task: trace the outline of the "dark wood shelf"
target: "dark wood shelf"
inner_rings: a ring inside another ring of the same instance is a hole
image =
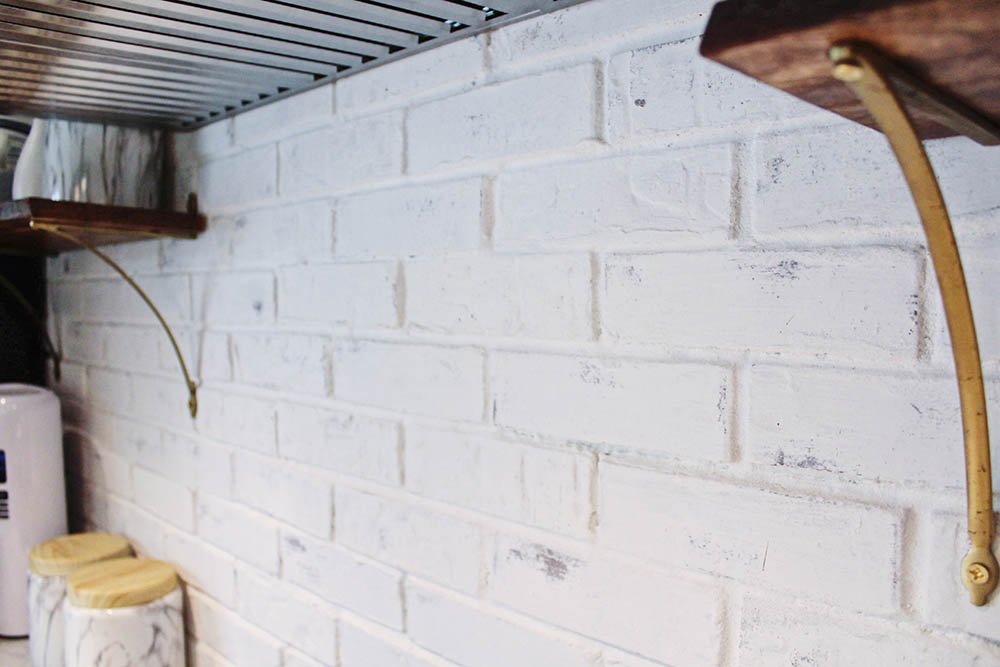
[[[55,225],[94,246],[98,246],[138,241],[159,237],[194,239],[206,228],[205,216],[196,213],[163,211],[139,208],[29,198],[0,204],[0,251],[14,254],[51,255],[67,250],[76,250],[80,247],[68,240],[43,230],[34,228],[32,224]]]
[[[901,68],[994,121],[1000,121],[1000,4],[992,0],[743,0],[727,0],[714,6],[701,46],[702,55],[809,102],[872,128],[876,123],[848,87],[831,76],[831,64],[827,56],[829,46],[841,40],[857,40],[874,46]],[[918,109],[911,109],[914,124],[923,140],[956,135],[955,131],[932,121]]]

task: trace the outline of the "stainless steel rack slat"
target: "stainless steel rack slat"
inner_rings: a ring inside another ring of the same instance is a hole
[[[0,65],[8,74],[0,84],[0,113],[53,116],[128,125],[190,129],[357,72],[530,16],[560,9],[586,0],[499,0],[493,5],[457,0],[135,0],[0,0]]]

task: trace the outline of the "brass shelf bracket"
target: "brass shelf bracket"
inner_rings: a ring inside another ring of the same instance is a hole
[[[31,222],[31,228],[54,234],[71,242],[92,253],[117,272],[132,288],[142,299],[156,317],[167,336],[172,346],[180,366],[189,393],[188,408],[193,420],[197,414],[197,386],[192,380],[181,352],[174,336],[170,328],[162,315],[150,299],[132,278],[115,262],[111,258],[83,239],[78,237],[55,224]]]
[[[856,94],[886,136],[902,170],[921,219],[943,303],[952,346],[958,383],[964,434],[969,538],[972,546],[961,565],[961,579],[970,594],[972,604],[982,606],[996,587],[1000,573],[992,548],[994,536],[991,467],[986,405],[979,350],[967,288],[954,233],[934,172],[906,110],[906,102],[914,104],[937,121],[983,144],[994,145],[1000,143],[1000,132],[991,121],[897,68],[874,49],[862,43],[844,42],[833,45],[829,52],[833,76],[844,83]]]

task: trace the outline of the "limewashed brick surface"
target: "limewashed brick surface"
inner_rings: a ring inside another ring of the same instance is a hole
[[[956,575],[965,548],[961,426],[943,314],[914,211],[883,138],[696,56],[710,0],[593,0],[405,59],[174,138],[178,207],[195,191],[210,225],[198,241],[153,240],[108,250],[149,293],[172,325],[200,388],[200,415],[191,421],[173,352],[143,303],[104,266],[85,253],[67,253],[49,262],[50,324],[66,356],[61,383],[73,522],[127,535],[140,553],[174,562],[186,584],[190,664],[196,667],[488,667],[616,667],[806,665],[1000,665],[1000,603],[973,609]],[[1000,153],[950,138],[927,146],[954,215],[979,328],[992,422],[1000,424]]]

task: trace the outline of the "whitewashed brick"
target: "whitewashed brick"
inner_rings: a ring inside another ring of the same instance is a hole
[[[283,656],[284,658],[283,667],[324,667],[324,665],[295,650],[289,646],[283,650]],[[339,634],[338,641],[339,643]]]
[[[200,320],[210,324],[241,325],[261,325],[273,322],[275,315],[275,279],[271,273],[227,273],[225,274],[199,274],[192,278],[192,297],[195,316]]]
[[[368,624],[364,628],[344,618],[339,624],[340,634],[340,651],[341,667],[366,667],[373,665],[399,667],[451,667],[455,664],[431,654],[413,645],[408,638]]]
[[[160,262],[159,253],[159,240],[137,240],[133,242],[103,247],[100,251],[124,269],[127,274],[155,272],[159,269]],[[52,278],[61,277],[118,277],[117,272],[99,257],[85,250],[62,253],[55,265],[56,273],[48,273]]]
[[[142,419],[173,424],[180,428],[191,428],[191,417],[188,409],[189,391],[179,373],[168,379],[150,376],[137,376],[132,385],[132,394],[131,399],[136,415]],[[129,400],[125,399],[120,405],[127,405]],[[199,403],[201,396],[199,392]]]
[[[188,586],[188,592],[194,586],[222,603],[230,606],[235,604],[235,582],[233,557],[206,543],[197,537],[174,530],[165,530],[163,537],[163,547],[162,558],[172,564],[177,570],[179,576]]]
[[[917,307],[919,284],[916,257],[902,250],[861,249],[839,252],[694,252],[612,256],[607,260],[602,290],[604,331],[615,340],[656,342],[679,346],[807,352],[823,355],[915,357],[918,342]]]
[[[964,487],[965,473],[961,455],[952,447],[963,437],[955,379],[939,377],[901,376],[878,376],[855,371],[800,369],[754,366],[749,374],[749,427],[746,450],[749,459],[761,463],[880,480],[900,480],[949,487]]]
[[[692,149],[678,149],[658,153],[546,166],[502,173],[498,181],[498,210],[496,227],[493,234],[497,247],[534,247],[539,244],[589,247],[594,243],[662,243],[682,239],[725,239],[731,234],[733,210],[733,161],[730,146],[710,145]]]
[[[259,629],[243,620],[234,612],[224,607],[214,600],[196,591],[188,590],[187,602],[186,630],[237,665],[251,667],[275,667],[282,664],[280,643],[271,638]]]
[[[498,426],[597,443],[604,443],[654,451],[673,456],[712,459],[726,458],[728,450],[728,412],[729,372],[722,367],[519,353],[496,354],[493,390],[493,417]]]
[[[169,137],[174,151],[180,160],[197,159],[223,152],[231,147],[233,135],[232,119],[226,118],[209,124],[197,130],[182,132],[170,133]]]
[[[536,448],[477,435],[411,425],[406,430],[406,489],[420,495],[562,533],[579,536],[587,535],[590,516],[591,457],[570,451],[563,452]]]
[[[160,369],[158,347],[161,343],[160,336],[169,344],[169,340],[161,328],[114,325],[101,328],[104,346],[104,360],[107,365],[124,370],[155,371]]]
[[[985,367],[991,364],[1000,367],[1000,291],[996,290],[997,276],[997,258],[1000,254],[1000,235],[995,233],[982,237],[958,237],[962,263],[973,311],[979,348]],[[953,362],[952,351],[937,280],[931,277],[928,298],[928,308],[933,314],[933,319],[937,324],[934,336],[934,361],[943,366],[950,366]]]
[[[60,337],[60,350],[63,360],[84,363],[100,363],[105,357],[105,329],[99,325],[72,321],[68,321],[61,326]]]
[[[482,178],[467,178],[448,182],[398,188],[351,196],[338,200],[336,216],[336,254],[340,256],[410,256],[477,249],[481,244],[483,207],[482,194],[483,182]]]
[[[166,478],[152,473],[140,467],[135,467],[133,471],[136,504],[181,529],[190,532],[194,532],[194,500],[192,492],[184,486]]]
[[[268,104],[240,113],[232,118],[233,130],[233,143],[239,146],[251,146],[288,136],[295,129],[312,124],[322,123],[332,119],[334,110],[334,85],[327,84],[291,96],[277,103]]]
[[[279,537],[277,528],[265,517],[238,504],[225,501],[203,493],[198,497],[198,534],[207,541],[242,560],[270,574],[277,574],[279,567]]]
[[[324,664],[337,665],[337,620],[331,610],[319,604],[313,599],[292,589],[288,584],[282,584],[274,580],[256,575],[245,569],[237,571],[238,612],[241,617],[279,638],[293,645]]]
[[[275,332],[271,333],[235,333],[231,335],[234,375],[238,381],[271,389],[321,395],[327,395],[330,391],[330,356],[329,343],[326,337]]]
[[[249,150],[233,156],[209,162],[200,166],[199,177],[199,205],[209,210],[235,206],[245,206],[250,203],[271,200],[277,195],[278,180],[278,151],[276,145],[267,145]]]
[[[178,339],[178,344],[186,360],[190,358],[191,372],[202,381],[224,381],[232,379],[232,368],[229,350],[229,338],[227,333],[202,330],[181,333],[175,330],[174,334]],[[165,335],[160,334],[157,340],[159,369],[166,372],[178,372],[179,363],[174,349]]]
[[[280,457],[391,485],[398,485],[400,477],[399,445],[400,441],[399,426],[394,422],[366,417],[345,412],[292,404],[281,404],[278,408],[278,436]]]
[[[111,491],[124,498],[133,498],[133,484],[132,469],[128,460],[100,448],[82,433],[67,432],[64,437],[67,463],[85,479],[100,489]]]
[[[711,585],[692,580],[671,577],[655,570],[623,564],[603,557],[564,553],[539,544],[500,535],[495,542],[488,585],[489,598],[545,621],[678,667],[717,664],[719,656],[723,615],[719,590]]]
[[[764,234],[803,233],[810,231],[839,231],[846,236],[854,236],[858,227],[899,227],[919,228],[919,220],[901,172],[883,135],[873,130],[852,123],[831,128],[764,137],[758,140],[755,155],[757,175],[757,192],[754,198],[754,228]],[[986,148],[963,139],[929,142],[926,148],[938,175],[950,214],[956,216],[991,210],[1000,205],[1000,197],[990,185],[1000,178],[1000,167],[995,160],[985,159]],[[851,164],[851,169],[843,169],[842,164]]]
[[[337,541],[347,547],[387,563],[424,576],[455,589],[467,592],[475,592],[479,585],[479,559],[481,535],[478,527],[463,520],[430,512],[421,508],[361,492],[339,487],[336,492],[336,529]]]
[[[333,512],[331,483],[328,478],[316,475],[302,466],[294,466],[274,459],[238,453],[234,455],[234,497],[239,501],[316,535],[327,537],[330,533]]]
[[[454,419],[481,421],[483,410],[483,354],[478,350],[467,348],[448,348],[424,345],[412,345],[366,341],[337,342],[335,350],[334,374],[337,398],[399,410]]]
[[[236,266],[272,267],[299,263],[330,257],[333,245],[333,210],[331,202],[317,201],[251,211],[234,220],[231,236],[232,263]]]
[[[163,269],[172,271],[192,269],[197,270],[217,270],[227,267],[231,264],[230,247],[233,230],[232,220],[208,214],[208,219],[205,231],[199,234],[197,240],[163,238],[163,256],[162,265]],[[186,205],[183,205],[176,210],[186,210]]]
[[[185,642],[185,647],[187,667],[236,667],[231,663],[206,644],[197,642],[189,636]]]
[[[460,86],[465,90],[485,68],[483,40],[479,39],[465,39],[413,55],[403,61],[392,62],[350,77],[343,78],[337,82],[338,106],[343,113],[355,113],[368,107],[380,107],[399,104],[410,98],[440,92],[442,88]],[[414,76],[414,72],[420,72],[420,76]]]
[[[328,541],[314,539],[304,535],[285,532],[282,541],[282,571],[285,579],[339,606],[398,630],[403,629],[403,613],[401,593],[401,574],[380,564],[366,560]]]
[[[94,414],[89,425],[91,432],[97,440],[134,464],[149,457],[158,457],[161,449],[161,430],[154,426],[138,421],[128,420],[108,415]]]
[[[313,194],[325,195],[361,183],[402,174],[404,148],[402,132],[402,113],[394,112],[350,120],[337,119],[330,128],[304,133],[280,142],[280,172],[281,194],[286,197],[298,197]]]
[[[114,495],[107,495],[107,521],[103,528],[108,532],[118,534],[126,538],[137,556],[144,557],[159,557],[163,552],[163,537],[167,524],[147,512],[140,509],[133,504]]]
[[[313,265],[283,269],[278,276],[278,290],[279,318],[284,321],[306,321],[337,325],[349,325],[361,328],[392,328],[398,325],[396,285],[397,266],[389,263],[353,263],[347,264]]]
[[[682,25],[689,35],[702,23],[712,5],[711,0],[632,0],[625,10],[616,0],[591,0],[540,17],[506,26],[491,34],[489,49],[491,66],[500,69],[549,57],[561,56],[570,51],[579,51],[585,59],[608,41],[627,39],[636,31],[658,26]]]
[[[825,612],[787,607],[756,597],[749,597],[743,604],[739,641],[740,664],[767,666],[875,664],[886,665],[982,665],[976,651],[960,647],[945,639],[924,633],[907,632],[894,625],[872,619],[866,622],[861,618],[846,620]]]
[[[407,586],[407,632],[415,642],[460,664],[476,664],[485,667],[506,667],[510,665],[550,665],[591,667],[597,658],[596,649],[570,637],[507,615],[500,615],[497,610],[482,608],[469,600],[460,598],[435,587],[418,584],[411,581]]]
[[[89,281],[83,284],[83,300],[82,311],[90,319],[105,321],[141,321],[156,325],[156,317],[137,293],[125,282],[119,279]],[[191,314],[189,279],[185,276],[154,276],[144,275],[133,278],[157,307],[168,322],[189,319]]]
[[[925,606],[921,614],[926,622],[982,636],[995,643],[1000,640],[1000,609],[993,600],[981,607],[971,606],[968,593],[961,581],[960,564],[970,548],[966,517],[952,514],[936,513],[931,517],[929,534],[922,538],[930,555],[927,570],[921,578],[919,584]],[[993,546],[994,553],[999,552],[996,539]]]
[[[207,492],[220,497],[230,497],[232,485],[232,465],[229,450],[215,445],[195,440],[187,436],[165,431],[162,440],[162,445],[156,455],[141,462],[145,467],[174,481],[188,486],[194,490]]]
[[[67,318],[78,318],[85,312],[89,312],[85,307],[85,300],[87,289],[87,283],[69,282],[54,282],[49,288],[50,306],[53,312]]]
[[[480,257],[418,261],[406,264],[406,321],[411,327],[438,332],[587,340],[592,337],[591,310],[590,260],[587,255],[574,256]]]
[[[470,160],[480,160],[571,146],[596,138],[597,75],[594,66],[587,64],[564,70],[551,71],[482,88],[410,109],[407,118],[407,163],[409,171],[420,172],[442,165]]]
[[[204,390],[199,392],[199,411],[198,420],[199,430],[216,439],[242,448],[262,453],[274,453],[276,449],[276,416],[273,402],[240,396],[216,390]]]
[[[707,571],[773,589],[862,609],[888,613],[897,608],[901,542],[901,527],[898,513],[874,507],[790,496],[700,479],[684,478],[602,462],[600,469],[600,506],[599,544],[644,556],[666,564]]]

